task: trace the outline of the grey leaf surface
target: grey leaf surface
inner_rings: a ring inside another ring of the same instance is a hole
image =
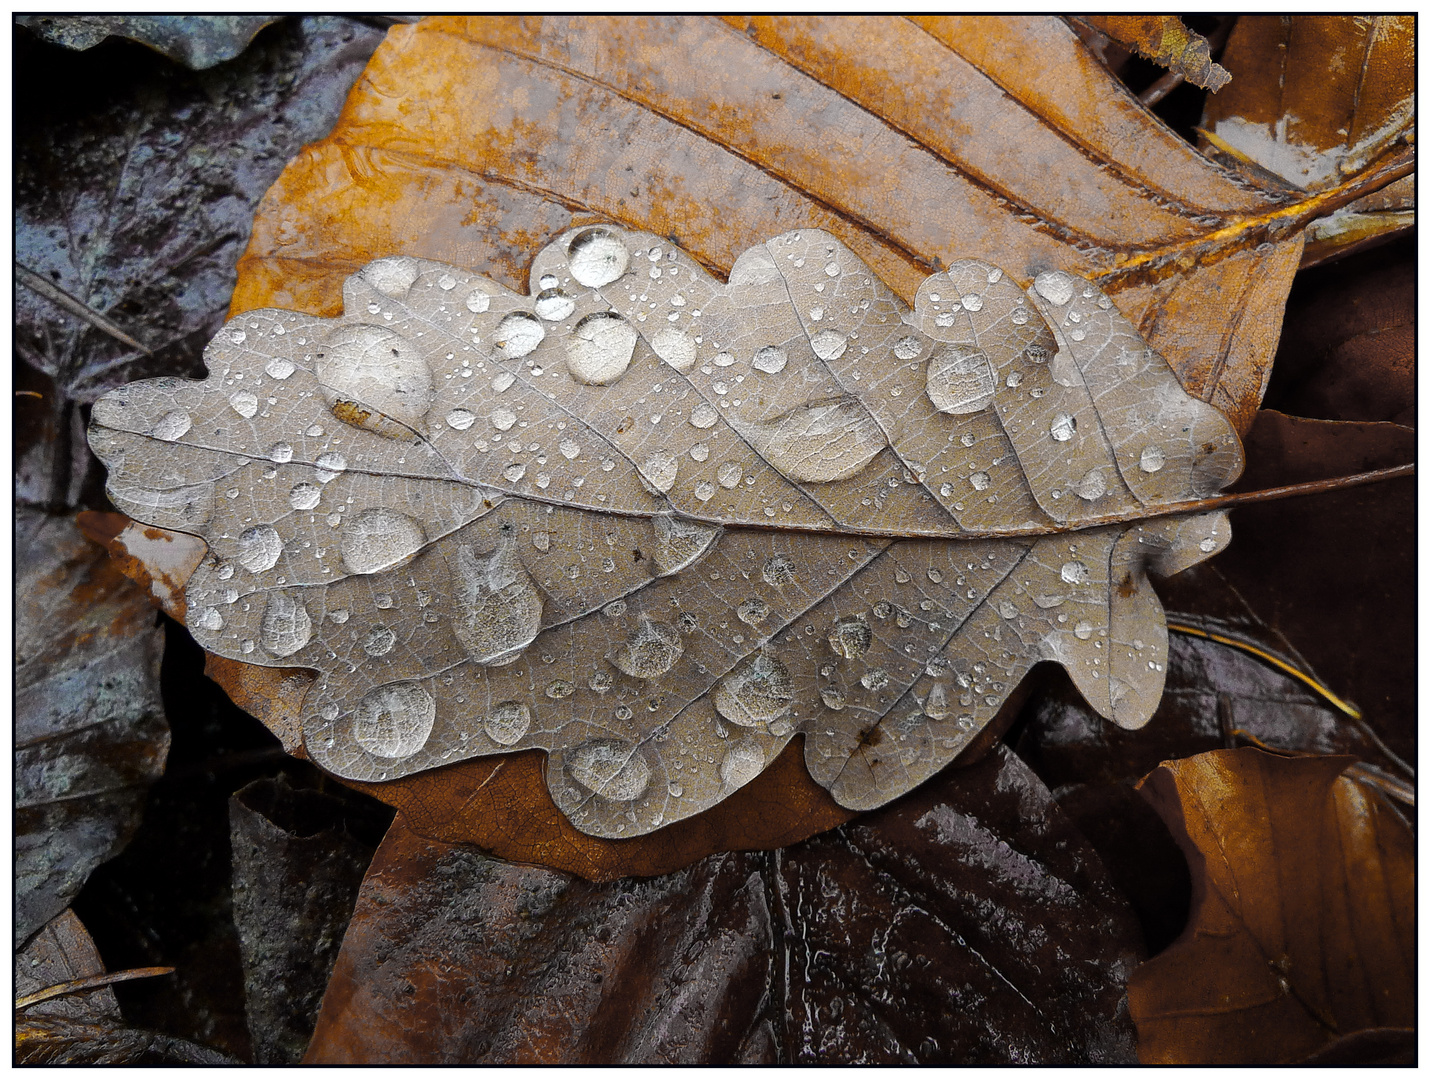
[[[838,240],[814,229],[788,233],[742,254],[723,284],[660,237],[603,226],[569,231],[538,253],[526,297],[464,269],[399,256],[375,261],[347,281],[340,319],[258,310],[233,318],[205,352],[209,379],[141,381],[105,396],[95,405],[90,444],[110,468],[109,496],[131,518],[203,537],[211,551],[187,586],[188,626],[206,650],[256,664],[311,667],[321,674],[303,704],[305,746],[321,766],[350,779],[386,780],[466,758],[534,747],[547,750],[550,793],[578,828],[605,837],[635,836],[708,808],[753,778],[801,731],[810,774],[848,808],[878,807],[934,774],[962,750],[1036,661],[1059,661],[1096,710],[1127,728],[1146,723],[1161,696],[1167,653],[1166,624],[1145,572],[1173,573],[1223,548],[1230,538],[1224,513],[1154,517],[1165,506],[1214,494],[1240,474],[1241,444],[1219,411],[1186,395],[1168,366],[1094,285],[1057,270],[1024,288],[989,263],[962,260],[923,283],[911,311]]]

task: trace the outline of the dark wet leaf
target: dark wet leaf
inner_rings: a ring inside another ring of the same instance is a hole
[[[191,68],[204,69],[233,58],[243,51],[259,30],[281,17],[273,15],[20,15],[15,21],[49,41],[76,50],[89,50],[110,36],[121,36],[138,41]]]
[[[149,784],[162,773],[170,741],[157,685],[163,638],[144,592],[122,575],[101,549],[82,537],[71,520],[22,510],[16,519],[15,742],[16,942],[22,941],[68,906],[94,867],[119,852],[129,840],[142,812]]]
[[[1416,1017],[1414,877],[1414,836],[1405,820],[1373,791],[1340,774],[1352,759],[1343,757],[1281,758],[1248,748],[1217,751],[1162,765],[1144,781],[1142,789],[1176,836],[1191,865],[1195,889],[1191,922],[1181,939],[1135,972],[1128,987],[1129,1004],[1139,1032],[1139,1056],[1144,1063],[1223,1064],[1287,1063],[1304,1059],[1358,1030],[1412,1027]],[[1384,1051],[1362,1047],[1371,1060]]]
[[[1141,955],[1135,924],[1092,853],[1026,766],[1002,750],[854,823],[769,856],[718,854],[668,876],[595,885],[556,871],[499,863],[464,848],[424,841],[397,822],[373,861],[328,991],[309,1062],[621,1063],[685,1062],[1128,1061],[1132,1054],[1131,1030],[1122,999],[1125,976]]]

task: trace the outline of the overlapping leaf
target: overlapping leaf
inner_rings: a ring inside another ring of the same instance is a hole
[[[711,807],[758,775],[800,731],[810,774],[848,808],[876,807],[926,779],[964,748],[1038,659],[1060,661],[1097,710],[1129,728],[1146,722],[1162,692],[1167,634],[1143,571],[1175,572],[1225,545],[1228,525],[1219,514],[1126,523],[1216,491],[1241,471],[1240,443],[1222,414],[1184,394],[1173,373],[1094,285],[1052,270],[1025,291],[991,264],[964,260],[924,282],[911,311],[840,242],[816,230],[792,232],[744,254],[723,285],[659,237],[611,228],[572,229],[536,257],[531,297],[454,267],[401,257],[377,261],[349,281],[340,320],[261,310],[235,318],[208,349],[209,380],[138,382],[97,402],[90,441],[110,467],[110,497],[139,520],[204,536],[211,555],[187,583],[187,622],[202,646],[221,657],[322,672],[301,706],[306,750],[328,770],[356,780],[383,780],[505,750],[546,749],[551,796],[578,828],[598,836],[638,835]]]

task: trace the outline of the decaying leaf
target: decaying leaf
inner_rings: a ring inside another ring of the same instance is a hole
[[[1342,757],[1282,759],[1253,749],[1213,752],[1162,765],[1143,782],[1143,791],[1172,829],[1192,865],[1194,887],[1192,920],[1181,940],[1134,972],[1128,988],[1129,1005],[1139,1028],[1139,1056],[1148,1063],[1289,1062],[1306,1058],[1341,1038],[1366,1029],[1413,1027],[1416,1018],[1414,882],[1414,839],[1406,822],[1373,792],[1341,774],[1352,759]]]
[[[272,15],[177,16],[169,15],[50,15],[17,15],[17,22],[52,42],[77,50],[88,50],[112,35],[133,38],[192,68],[205,69],[237,56],[260,30],[281,17]]]
[[[1026,290],[990,264],[964,260],[924,282],[911,311],[832,235],[804,229],[745,252],[723,285],[658,236],[600,227],[570,230],[536,256],[531,297],[454,267],[399,256],[375,262],[348,281],[344,317],[331,321],[271,310],[234,318],[206,352],[209,380],[136,382],[96,403],[90,443],[110,468],[110,498],[137,519],[203,536],[210,554],[186,584],[186,621],[201,646],[231,660],[320,671],[300,717],[307,754],[340,777],[381,781],[504,750],[546,749],[551,797],[580,830],[602,837],[635,836],[710,808],[759,774],[800,731],[809,773],[845,807],[867,810],[902,794],[953,760],[1037,660],[1060,661],[1096,710],[1128,728],[1146,723],[1162,691],[1167,634],[1144,572],[1172,573],[1226,546],[1224,513],[1134,520],[1216,492],[1241,471],[1240,442],[1223,415],[1184,393],[1171,371],[1095,285],[1060,271],[1042,272]]]
[[[1225,69],[1211,60],[1211,47],[1203,36],[1191,30],[1176,15],[1113,15],[1109,16],[1076,16],[1078,20],[1086,23],[1192,83],[1215,93],[1223,89],[1233,76]]]

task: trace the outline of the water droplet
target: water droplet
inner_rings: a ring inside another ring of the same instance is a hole
[[[577,322],[571,334],[564,338],[568,371],[579,382],[591,385],[610,385],[617,381],[629,367],[639,335],[633,326],[614,312],[602,311],[587,315]]]
[[[990,486],[991,478],[988,473],[981,471],[977,471],[970,475],[969,480],[974,489],[980,491],[986,490]]]
[[[253,573],[262,573],[272,568],[277,562],[283,550],[283,543],[277,531],[273,526],[265,524],[246,529],[239,537],[237,559],[240,564]]]
[[[1198,545],[1200,550],[1204,552],[1209,553],[1215,550],[1217,546],[1217,542],[1215,538],[1211,537],[1206,537]]]
[[[550,546],[550,537],[548,533],[544,531],[538,531],[532,534],[532,543],[535,548],[540,551],[547,551]]]
[[[1071,275],[1061,271],[1045,271],[1035,278],[1034,289],[1054,306],[1066,305],[1074,295],[1074,280]]]
[[[520,463],[516,463],[507,466],[503,471],[503,476],[509,483],[515,483],[523,479],[526,473],[526,466]]]
[[[328,452],[319,456],[314,463],[319,471],[319,480],[326,482],[347,469],[347,463],[345,457],[339,452]]]
[[[354,714],[354,736],[361,747],[375,756],[387,758],[404,758],[416,753],[426,744],[435,720],[435,702],[425,689],[413,682],[398,682],[379,687],[369,692],[359,701]]]
[[[1076,432],[1077,425],[1076,418],[1065,412],[1060,412],[1055,415],[1050,427],[1050,434],[1053,439],[1060,442],[1065,442],[1070,440]]]
[[[683,372],[688,371],[695,363],[697,351],[695,342],[689,333],[674,327],[665,327],[656,332],[650,340],[651,347],[662,360],[677,370]]]
[[[1073,490],[1081,498],[1087,501],[1093,501],[1105,495],[1107,490],[1106,478],[1101,468],[1092,468],[1074,486]]]
[[[855,660],[862,656],[872,642],[872,631],[867,622],[861,617],[856,616],[836,622],[828,636],[829,644],[835,653],[848,659]]]
[[[220,631],[224,624],[222,616],[215,607],[209,606],[199,610],[192,621],[192,625],[204,630],[213,631]]]
[[[260,628],[260,640],[264,649],[274,657],[282,658],[292,655],[306,646],[311,637],[312,629],[311,619],[300,597],[295,592],[277,591],[270,594],[265,609]]]
[[[536,315],[545,321],[558,322],[565,319],[575,311],[575,301],[567,294],[558,288],[548,288],[539,293],[533,305]]]
[[[536,349],[545,338],[545,331],[533,315],[523,312],[510,312],[499,322],[493,334],[493,342],[503,357],[507,359],[518,359],[527,355]]]
[[[814,334],[811,338],[811,346],[818,357],[823,360],[832,360],[837,359],[847,350],[847,336],[831,329],[825,329]]]
[[[899,339],[893,346],[894,355],[901,360],[910,360],[916,358],[923,351],[923,342],[918,338],[911,335]]]
[[[593,228],[584,231],[573,238],[568,249],[569,266],[573,277],[581,284],[589,288],[598,288],[619,279],[627,270],[629,263],[629,252],[625,245],[618,237],[603,229]]]
[[[498,393],[502,393],[513,385],[515,381],[515,376],[509,372],[503,371],[496,375],[492,380],[491,384],[494,391]]]
[[[793,679],[787,667],[775,657],[760,653],[742,668],[726,676],[716,687],[713,697],[715,708],[720,715],[734,723],[746,727],[766,725],[785,716],[788,712],[794,697]]]
[[[1064,582],[1073,585],[1081,585],[1086,584],[1090,577],[1090,570],[1082,561],[1073,560],[1064,563],[1061,568],[1060,575]]]
[[[328,617],[335,623],[340,625],[346,623],[351,615],[348,609],[340,607],[332,610],[328,613]]]
[[[947,686],[941,682],[935,682],[928,693],[923,706],[923,714],[934,720],[945,720],[950,714],[952,709]]]
[[[675,455],[667,451],[661,450],[650,454],[640,466],[640,474],[653,488],[662,494],[668,492],[674,485],[678,475],[679,461]]]
[[[882,620],[888,619],[893,612],[893,605],[887,601],[878,601],[873,605],[872,612],[876,617]]]
[[[999,602],[996,606],[998,612],[1001,617],[1005,619],[1012,619],[1018,616],[1019,610],[1012,602],[1004,600]]]
[[[694,445],[689,452],[691,459],[697,462],[702,462],[708,459],[709,455],[709,448],[707,444],[702,442]]]
[[[678,782],[674,781],[670,781],[666,787],[671,797],[676,798],[680,798],[683,794],[683,786]]]
[[[407,515],[384,506],[365,510],[347,520],[341,533],[340,548],[344,567],[353,574],[373,574],[405,564],[419,552],[427,539],[422,525]]]
[[[189,414],[181,409],[176,409],[167,413],[162,417],[149,429],[148,434],[153,437],[165,441],[175,441],[179,439],[189,431],[192,425],[192,420]]]
[[[876,668],[865,672],[860,679],[861,686],[869,690],[878,690],[887,686],[889,682],[889,675],[884,669]]]
[[[752,360],[752,367],[762,372],[774,374],[783,370],[787,363],[787,356],[784,350],[778,346],[768,345],[757,350]]]
[[[795,562],[788,556],[782,553],[773,555],[764,562],[762,569],[762,578],[766,583],[776,586],[784,586],[792,584],[796,581],[797,568]]]
[[[466,299],[465,304],[468,310],[476,314],[485,313],[490,307],[490,296],[479,288],[471,292]]]
[[[296,368],[292,362],[282,357],[274,357],[265,365],[265,370],[268,375],[278,380],[285,380],[292,375]]]
[[[824,686],[819,692],[822,703],[832,711],[842,711],[846,704],[846,697],[839,688],[831,686]]]
[[[655,679],[669,671],[685,651],[679,632],[672,626],[641,616],[635,633],[617,648],[611,662],[620,670],[631,677],[646,680]]]
[[[1165,454],[1161,447],[1154,445],[1147,445],[1140,454],[1139,466],[1142,471],[1150,474],[1158,472],[1164,467],[1166,459]]]
[[[516,701],[504,701],[495,705],[489,715],[483,718],[482,725],[484,731],[491,740],[501,746],[511,746],[523,738],[529,729],[531,721],[531,712],[526,704]]]
[[[379,626],[371,628],[365,637],[362,647],[369,656],[377,657],[387,654],[394,647],[396,640],[396,633],[388,627]]]
[[[929,362],[927,374],[927,394],[937,409],[946,413],[958,415],[980,412],[991,403],[996,392],[996,384],[993,370],[985,353],[971,346],[956,344],[945,346],[933,355]]]
[[[718,420],[718,411],[707,402],[700,402],[693,407],[690,416],[690,423],[700,429],[707,429],[713,426]]]
[[[643,795],[649,784],[651,772],[649,764],[638,750],[628,744],[613,740],[592,740],[569,752],[566,763],[567,770],[573,780],[594,793],[615,801],[630,802]]]
[[[741,621],[753,626],[757,625],[769,616],[771,609],[768,603],[758,598],[751,598],[741,602],[736,611],[737,616]]]
[[[546,697],[557,700],[569,697],[575,693],[576,687],[568,681],[559,679],[551,682],[546,686],[544,692]]]
[[[476,418],[473,413],[465,409],[454,409],[447,415],[446,422],[451,428],[461,431],[466,430],[472,426]]]
[[[964,308],[971,312],[976,312],[980,311],[983,305],[983,298],[977,294],[968,294],[961,297],[961,302]]]
[[[232,408],[241,416],[245,418],[251,418],[257,413],[259,404],[257,396],[249,390],[240,390],[231,395],[229,400]]]
[[[514,662],[539,633],[542,608],[539,592],[516,554],[514,532],[504,530],[491,554],[479,556],[467,545],[458,546],[455,570],[453,630],[458,639],[477,663],[493,666]]]
[[[720,775],[723,782],[731,788],[739,788],[750,782],[764,770],[765,758],[761,749],[752,742],[742,741],[730,747],[726,752],[720,764]]]
[[[509,430],[517,421],[517,414],[506,406],[499,406],[490,414],[490,421],[497,430],[504,432]]]
[[[721,531],[719,527],[689,521],[670,514],[655,515],[651,520],[656,536],[656,541],[653,560],[660,575],[668,575],[688,567],[710,550],[719,538]]]
[[[855,399],[847,398],[836,402],[798,407],[779,420],[769,424],[751,425],[745,433],[767,461],[789,478],[798,481],[823,483],[846,479],[861,470],[887,445],[887,439],[877,423]]]
[[[321,498],[321,488],[310,483],[302,482],[295,485],[290,492],[290,500],[292,507],[296,510],[311,510],[317,506]]]

